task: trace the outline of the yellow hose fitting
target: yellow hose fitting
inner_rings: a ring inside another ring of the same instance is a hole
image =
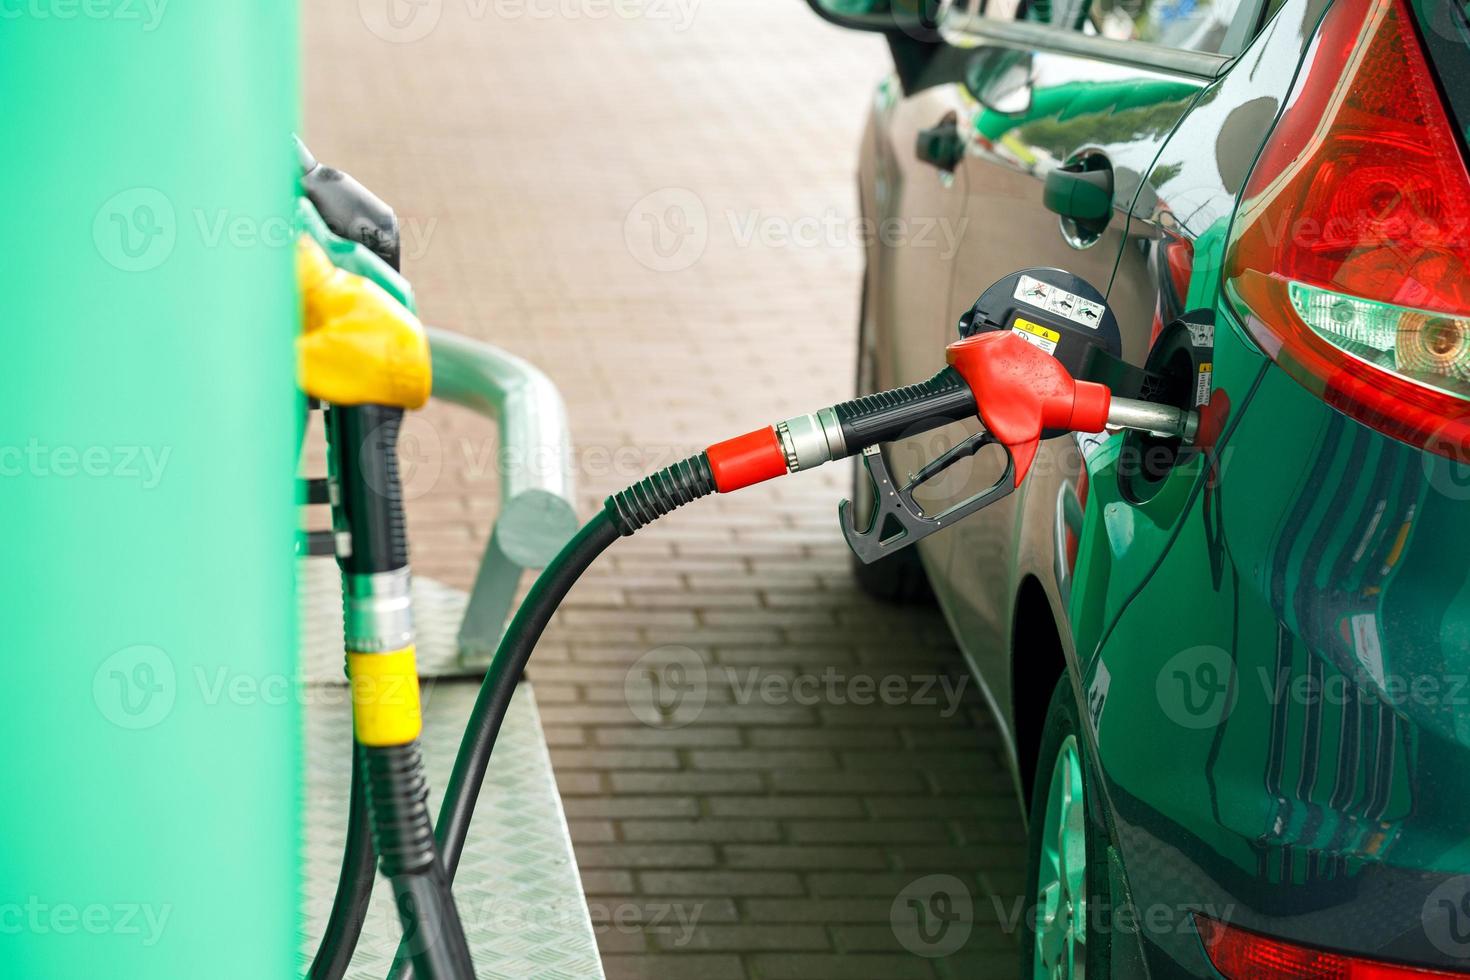
[[[400,650],[386,653],[349,653],[347,657],[352,699],[355,738],[360,745],[373,747],[405,745],[417,738],[422,728],[419,685],[413,645]]]
[[[334,266],[317,242],[304,234],[298,240],[297,275],[304,306],[303,332],[297,339],[299,384],[308,395],[336,405],[380,404],[412,409],[422,406],[429,397],[432,377],[429,348],[424,330],[417,318],[375,283]]]

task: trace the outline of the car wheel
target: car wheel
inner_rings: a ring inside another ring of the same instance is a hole
[[[1036,980],[1062,980],[1067,977],[1106,980],[1109,972],[1109,935],[1096,928],[1102,909],[1097,902],[1106,892],[1106,859],[1089,796],[1088,764],[1081,746],[1081,725],[1069,675],[1064,673],[1054,692],[1044,726],[1031,805],[1027,888],[1030,898],[1024,923],[1022,976]]]
[[[854,578],[861,589],[870,596],[886,602],[901,604],[929,602],[933,600],[933,592],[916,548],[910,547],[871,564],[864,564],[855,554],[851,558]],[[862,288],[859,317],[856,392],[859,396],[872,393],[876,387],[873,357],[866,335],[867,325],[867,277],[865,272]],[[854,518],[858,527],[864,527],[871,520],[874,506],[873,487],[859,454],[852,459],[853,473],[852,498]]]

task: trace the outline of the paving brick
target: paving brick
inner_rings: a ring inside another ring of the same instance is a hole
[[[834,768],[834,756],[829,752],[806,750],[791,750],[746,748],[726,751],[691,751],[689,755],[690,765],[701,770],[734,770],[755,769],[788,770],[829,769]]]
[[[911,955],[899,956],[812,954],[760,954],[750,957],[756,975],[765,980],[929,980],[935,976],[929,961]],[[998,980],[1006,974],[975,974],[975,980]]]
[[[569,820],[580,817],[633,818],[649,817],[662,818],[694,817],[699,811],[699,801],[693,797],[661,796],[608,795],[589,797],[571,797],[563,800],[563,807]]]
[[[725,951],[730,950],[748,951],[753,950],[826,950],[832,947],[827,931],[820,926],[804,925],[778,925],[766,923],[757,925],[723,925],[701,926],[696,929],[690,942],[685,946],[676,945],[678,937],[659,935],[655,940],[659,947],[666,950],[681,948],[693,950]]]
[[[618,825],[623,839],[629,841],[701,841],[713,843],[746,842],[768,842],[780,840],[781,832],[777,822],[769,820],[736,820],[701,819],[697,820],[624,820]]]
[[[581,869],[581,876],[584,892],[589,894],[630,895],[636,890],[632,873],[625,870],[605,870]]]
[[[1009,846],[976,844],[967,846],[930,846],[903,844],[884,848],[885,852],[893,861],[896,867],[906,870],[926,872],[953,872],[959,870],[1003,870],[1016,867],[1019,856],[1017,847]]]
[[[584,844],[579,841],[574,845],[579,866],[586,868],[643,868],[654,867],[703,868],[715,865],[715,852],[711,846],[700,844]]]
[[[926,798],[918,802],[912,799],[878,796],[864,800],[865,807],[876,818],[925,816],[935,818],[971,818],[1008,824],[1019,829],[1020,805],[1012,795],[974,797]]]
[[[614,826],[611,821],[599,820],[579,820],[569,819],[568,824],[570,833],[574,839],[580,842],[611,842],[617,839]]]
[[[809,797],[711,797],[705,805],[712,816],[756,818],[761,817],[778,818],[835,817],[862,818],[866,814],[862,804],[857,798],[828,795]]]
[[[745,980],[746,972],[739,957],[731,954],[671,955],[604,955],[603,963],[606,980]]]
[[[921,844],[948,844],[950,840],[947,827],[939,821],[793,821],[787,825],[787,834],[793,843],[856,843],[879,844],[912,843]]]
[[[640,872],[638,876],[639,886],[643,892],[651,894],[684,895],[723,894],[737,896],[785,895],[801,894],[804,888],[798,875],[787,872],[744,871],[723,870],[701,872],[679,871]]]
[[[856,772],[839,771],[835,772],[777,772],[771,774],[771,786],[775,792],[810,794],[902,794],[908,796],[924,793],[926,784],[922,774],[908,771]]]
[[[552,763],[560,770],[592,769],[612,771],[677,769],[681,765],[677,755],[672,749],[577,749],[555,748],[551,750]]]
[[[734,900],[727,897],[669,897],[640,895],[636,896],[589,896],[587,900],[589,912],[594,925],[604,924],[611,929],[633,930],[648,933],[687,933],[700,924],[731,923],[740,921],[741,914]]]
[[[635,929],[625,930],[611,928],[605,923],[599,924],[594,916],[593,929],[599,952],[605,957],[609,955],[623,953],[644,953],[650,949],[650,939],[643,931]]]
[[[747,899],[744,904],[746,914],[751,921],[767,922],[866,923],[890,924],[892,900],[888,898],[852,898],[832,899],[807,897],[799,899]]]
[[[852,869],[883,869],[889,866],[878,849],[864,846],[821,846],[809,844],[791,845],[731,844],[723,848],[724,859],[729,866],[739,868],[783,868],[829,870]]]
[[[605,791],[604,781],[602,774],[593,772],[581,772],[562,770],[555,773],[559,793],[564,797],[583,795],[592,795],[601,793]]]
[[[850,872],[846,871],[830,871],[810,874],[805,877],[805,882],[813,894],[822,897],[881,897],[890,902],[905,888],[921,875],[909,872],[877,871]],[[978,894],[978,886],[973,891]]]
[[[663,729],[648,727],[629,728],[615,727],[597,727],[592,730],[592,735],[597,744],[613,747],[675,748],[692,747],[730,747],[740,745],[743,739],[741,730],[734,727],[720,727],[701,725],[692,725],[687,727]]]
[[[543,730],[548,747],[570,747],[586,745],[587,733],[585,729],[573,726],[544,726]],[[538,701],[540,692],[538,688]]]
[[[802,728],[798,729],[751,729],[744,732],[745,741],[754,748],[780,748],[883,749],[894,747],[898,743],[899,732],[887,729],[874,729],[868,730],[853,728],[830,729],[826,728]]]
[[[751,772],[729,773],[668,772],[613,772],[608,775],[614,793],[652,794],[661,793],[686,794],[736,794],[756,792],[763,788],[760,774]]]

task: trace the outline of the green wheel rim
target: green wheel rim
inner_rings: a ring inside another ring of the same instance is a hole
[[[1056,980],[1085,977],[1086,943],[1086,834],[1081,761],[1075,736],[1068,736],[1060,747],[1049,783],[1037,877],[1034,980]]]

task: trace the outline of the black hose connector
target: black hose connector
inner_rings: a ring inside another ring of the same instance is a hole
[[[666,468],[607,498],[603,508],[621,536],[630,536],[636,531],[683,505],[718,491],[706,453],[701,452]]]
[[[973,392],[963,377],[953,367],[947,367],[925,382],[860,397],[835,406],[834,410],[841,427],[848,455],[852,455],[869,446],[919,434],[952,422],[975,417],[978,411]]]
[[[417,740],[404,745],[380,747],[358,746],[365,772],[373,837],[384,874],[393,879],[406,874],[425,874],[435,865],[436,855],[433,827],[427,804],[428,790]]]

